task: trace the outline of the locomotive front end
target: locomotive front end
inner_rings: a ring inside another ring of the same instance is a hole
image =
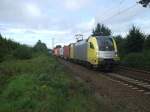
[[[111,69],[116,65],[119,63],[119,58],[117,50],[117,46],[115,41],[112,37],[108,36],[97,36],[96,38],[97,40],[98,48],[97,55],[100,68],[101,67],[103,67],[107,69]]]

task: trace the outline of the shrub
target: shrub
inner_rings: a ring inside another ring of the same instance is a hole
[[[45,43],[43,43],[39,40],[35,45],[34,48],[33,46],[34,51],[39,52],[48,53],[48,51],[47,47]]]
[[[124,64],[131,67],[135,67],[142,68],[146,69],[150,67],[150,52],[146,51],[145,52],[139,53],[131,53],[124,57],[123,62],[122,60],[123,64]]]
[[[144,50],[149,49],[150,49],[150,36],[149,34],[145,40],[144,45]]]
[[[32,58],[32,49],[26,46],[21,46],[15,50],[13,54],[13,56],[17,59],[28,59]]]
[[[0,61],[1,63],[4,59],[4,56],[1,52],[0,54]]]
[[[125,58],[124,56],[123,62],[124,64],[132,67],[136,66],[140,66],[139,65],[140,62],[138,61],[141,61],[143,57],[140,53],[132,53],[128,54]]]

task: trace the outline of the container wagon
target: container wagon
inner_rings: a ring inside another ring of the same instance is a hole
[[[61,47],[59,51],[60,57],[63,58],[63,47]]]
[[[68,60],[69,58],[70,50],[69,46],[64,46],[63,49],[63,55],[64,59]]]
[[[60,54],[60,48],[54,48],[53,53],[55,56],[59,56]]]
[[[69,46],[69,59],[70,61],[74,61],[74,53],[75,43],[71,43]]]

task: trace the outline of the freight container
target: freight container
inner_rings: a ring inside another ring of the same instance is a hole
[[[63,47],[61,47],[59,51],[60,57],[64,58],[63,57]]]
[[[69,59],[72,60],[74,59],[74,48],[75,44],[73,43],[69,45],[69,47],[70,53],[69,51],[70,55],[69,53]]]
[[[69,54],[70,49],[69,51],[69,46],[64,46],[63,49],[63,55],[64,59],[69,59],[69,56],[70,52]]]
[[[60,48],[54,48],[53,52],[55,56],[59,56],[61,54],[59,52]]]

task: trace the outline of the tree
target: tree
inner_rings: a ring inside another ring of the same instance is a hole
[[[147,7],[149,5],[150,1],[150,0],[140,0],[139,2],[143,7]]]
[[[3,60],[7,60],[7,58],[13,55],[14,56],[14,57],[19,55],[20,56],[24,57],[23,58],[28,56],[28,57],[30,56],[26,53],[29,53],[25,51],[28,51],[20,48],[24,46],[20,44],[9,39],[3,38],[3,37],[0,33],[0,62],[5,61]],[[29,48],[27,49],[32,49],[30,47],[26,46],[27,47]],[[14,55],[16,52],[17,55]],[[21,54],[25,53],[24,54],[24,55]]]
[[[125,55],[125,40],[127,40],[120,35],[116,35],[118,36],[114,36],[114,38],[116,42],[119,54],[120,57],[121,55],[121,57]]]
[[[111,35],[111,30],[104,25],[99,23],[98,23],[95,29],[93,29],[92,36],[107,36]]]
[[[145,50],[149,49],[150,51],[150,36],[149,34],[145,40],[144,45],[144,50]]]
[[[13,53],[13,56],[17,59],[31,59],[32,57],[32,48],[27,46],[28,45],[23,45],[19,46]]]
[[[139,52],[141,52],[143,49],[144,42],[145,36],[144,35],[140,30],[140,29],[134,26],[129,30],[129,34],[128,34],[126,39],[125,46],[126,53]]]
[[[0,40],[2,40],[2,35],[0,33]]]
[[[48,52],[48,50],[46,44],[41,42],[41,40],[37,40],[39,41],[35,44],[34,49],[35,51],[44,52]]]

